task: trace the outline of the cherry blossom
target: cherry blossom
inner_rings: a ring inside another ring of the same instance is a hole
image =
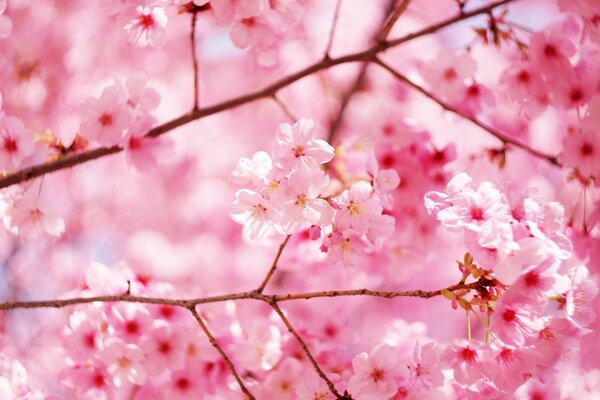
[[[600,399],[598,284],[600,273],[600,46],[600,5],[597,0],[426,2],[376,2],[277,0],[113,0],[99,2],[0,0],[0,249],[0,399],[37,400],[298,399],[302,400],[549,399]]]
[[[129,39],[136,46],[142,46],[162,47],[166,41],[166,37],[165,28],[168,22],[168,19],[164,11],[161,7],[150,7],[141,5],[136,7],[134,12],[129,22],[124,27],[125,31],[128,31]]]
[[[146,381],[147,373],[143,364],[144,356],[143,352],[134,344],[127,344],[117,338],[109,338],[104,342],[102,351],[99,356],[102,361],[107,365],[107,370],[110,375],[115,386],[119,388],[128,383],[140,385]]]
[[[277,140],[277,145],[275,155],[278,163],[287,168],[293,167],[298,162],[306,162],[312,160],[320,164],[330,161],[334,155],[334,149],[329,144],[322,140],[313,138],[313,133],[314,121],[307,119],[301,119],[292,126],[286,123],[279,125],[276,136]]]
[[[402,371],[398,367],[398,356],[393,349],[388,345],[384,344],[376,347],[369,354],[365,353],[361,353],[354,358],[352,363],[354,374],[348,383],[348,390],[352,395],[358,399],[387,399],[395,395],[398,389],[397,379],[402,375]]]
[[[122,137],[124,130],[128,128],[132,118],[131,114],[126,105],[126,100],[121,88],[115,84],[104,89],[99,99],[93,98],[87,98],[81,105],[81,109],[82,121],[80,127],[81,132],[85,137],[95,141],[102,145],[109,146],[119,143]]]

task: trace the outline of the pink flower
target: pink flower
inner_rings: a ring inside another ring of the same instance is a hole
[[[532,66],[528,64],[520,64],[506,71],[501,78],[502,83],[505,85],[509,97],[514,101],[520,102],[532,97],[536,98],[537,97],[543,95],[547,92],[545,83],[541,75],[535,71],[534,71]]]
[[[112,380],[105,366],[100,363],[91,365],[86,363],[76,366],[72,372],[71,378],[72,382],[69,382],[69,386],[73,386],[78,394],[77,398],[88,399],[96,398],[104,400],[111,400],[115,398],[115,388],[112,383]]]
[[[314,371],[308,370],[304,374],[303,378],[296,386],[296,400],[333,400],[336,398],[330,390],[326,383]]]
[[[469,341],[463,340],[455,340],[453,344],[447,347],[440,356],[440,360],[452,368],[454,373],[454,379],[458,382],[467,385],[473,384],[483,376],[483,362],[484,348],[480,342],[473,340]]]
[[[566,318],[556,317],[547,317],[536,320],[536,332],[534,337],[532,337],[530,342],[536,350],[539,358],[538,364],[545,369],[553,367],[561,358],[564,351],[575,347],[582,333],[582,329]]]
[[[333,219],[333,209],[329,203],[320,197],[322,193],[329,184],[329,178],[317,164],[313,162],[309,164],[301,165],[290,174],[285,190],[279,193],[278,197],[288,199],[281,207],[282,212],[280,223],[286,233],[289,234],[294,233],[300,230],[304,224],[317,225],[323,227],[331,224]]]
[[[105,340],[103,350],[99,353],[99,357],[107,366],[108,373],[112,376],[113,383],[118,389],[128,383],[142,385],[146,380],[146,370],[144,366],[144,354],[135,344],[127,344],[118,338],[113,337]]]
[[[565,296],[564,308],[568,317],[579,326],[584,327],[594,320],[596,316],[592,306],[592,301],[598,293],[598,287],[594,280],[590,278],[588,269],[583,264],[570,269],[568,273],[570,280],[569,286]]]
[[[162,373],[165,369],[176,370],[183,368],[186,342],[184,333],[177,327],[172,328],[169,325],[156,323],[154,328],[140,339],[140,348],[144,351],[146,358],[144,365],[149,374],[154,375]]]
[[[577,67],[573,69],[569,66],[561,75],[561,79],[551,80],[552,103],[561,108],[566,109],[579,107],[587,103],[597,92],[596,88],[598,81],[596,77],[600,72],[595,64],[594,65],[581,61]]]
[[[468,229],[475,231],[480,231],[485,223],[491,219],[495,219],[499,221],[508,221],[510,219],[509,208],[505,198],[501,192],[490,182],[483,182],[476,191],[463,186],[466,190],[461,191],[455,195],[451,195],[454,191],[454,187],[449,185],[454,181],[449,182],[448,198],[445,199],[450,205],[437,211],[437,217],[448,230],[458,232]],[[434,198],[444,199],[444,196],[439,194],[433,194]],[[431,202],[432,195],[428,193],[425,198],[429,197]]]
[[[472,77],[476,70],[476,66],[469,53],[463,53],[459,55],[448,49],[442,49],[435,60],[435,62],[429,62],[421,69],[421,73],[424,79],[435,92],[443,97],[452,98],[458,93],[462,92],[465,87],[465,79]]]
[[[401,366],[398,365],[398,356],[396,350],[387,344],[382,344],[373,349],[370,354],[364,353],[355,356],[352,363],[354,374],[348,382],[347,391],[357,400],[369,399],[376,400],[386,400],[395,395],[398,389],[398,384],[397,380],[401,375]]]
[[[105,321],[104,311],[88,309],[85,313],[81,311],[77,311],[72,314],[69,319],[69,328],[65,330],[65,348],[71,357],[75,360],[86,360],[94,357],[95,353],[99,350],[102,339],[105,335],[102,331],[101,326]]]
[[[400,183],[400,178],[396,170],[392,169],[386,169],[380,170],[377,160],[374,154],[369,156],[367,169],[373,180],[373,187],[376,195],[380,200],[381,204],[387,209],[393,209],[393,199],[392,191],[396,189]]]
[[[535,373],[537,369],[538,351],[533,347],[515,347],[509,346],[500,342],[501,343],[493,343],[490,347],[490,351],[485,352],[484,357],[484,368],[486,376],[500,389],[509,392],[513,392],[525,382],[529,377]]]
[[[412,363],[408,366],[410,371],[410,378],[412,383],[421,389],[427,389],[442,386],[444,381],[444,376],[442,372],[442,366],[439,360],[439,357],[441,350],[435,343],[431,342],[421,346],[417,343],[414,349]]]
[[[265,49],[272,45],[276,39],[276,35],[268,21],[263,15],[258,17],[253,17],[243,18],[235,21],[231,29],[230,36],[233,43],[236,47],[243,49],[249,47],[256,49]]]
[[[23,161],[33,154],[34,150],[34,137],[32,132],[28,130],[18,118],[10,116],[3,117],[0,114],[0,171],[3,171],[16,169],[22,165]]]
[[[172,373],[165,391],[168,397],[167,398],[186,400],[194,400],[204,398],[205,392],[203,388],[205,384],[202,380],[200,374],[195,371],[188,369],[178,370]]]
[[[273,225],[273,223],[279,219],[278,213],[269,201],[256,192],[247,189],[243,189],[236,192],[236,200],[233,204],[231,209],[230,214],[235,221],[244,225],[244,233],[251,239],[261,238]]]
[[[126,159],[129,165],[133,166],[138,172],[145,173],[156,169],[159,160],[166,158],[171,155],[173,147],[173,143],[168,137],[154,137],[146,136],[152,127],[157,122],[148,114],[141,114],[133,123],[124,138]]]
[[[537,32],[532,35],[530,41],[529,53],[533,62],[541,71],[551,73],[559,73],[570,67],[569,59],[575,52],[575,47],[560,31],[556,26],[544,32]]]
[[[453,177],[448,183],[444,192],[431,191],[425,194],[424,199],[427,210],[433,217],[438,218],[438,213],[447,208],[452,206],[454,198],[464,191],[474,191],[474,184],[472,178],[464,172],[462,172]]]
[[[144,75],[139,72],[128,77],[125,83],[125,87],[128,97],[127,103],[131,108],[144,112],[149,112],[155,109],[160,102],[160,94],[154,89],[146,86],[146,79]]]
[[[112,146],[118,144],[121,140],[124,130],[128,128],[131,122],[132,116],[130,111],[127,106],[124,94],[121,88],[115,84],[104,89],[99,99],[91,98],[84,100],[81,106],[82,121],[80,127],[81,134],[85,137],[98,143],[104,146]]]
[[[580,173],[583,177],[596,177],[600,176],[600,135],[598,131],[587,130],[570,134],[565,137],[563,143],[564,147],[561,156],[562,163],[566,167],[577,168]]]
[[[149,7],[140,5],[136,7],[134,14],[131,19],[123,28],[128,32],[130,42],[139,47],[149,46],[156,47],[162,47],[166,41],[166,37],[165,28],[168,22],[168,19],[164,11],[161,7]]]
[[[380,203],[372,197],[372,186],[367,182],[361,181],[352,185],[350,189],[343,192],[337,200],[341,208],[336,215],[335,223],[338,229],[343,230],[351,228],[360,233],[366,233],[370,227],[371,220],[381,215],[383,209]]]
[[[236,16],[240,18],[249,18],[257,16],[262,13],[264,6],[263,0],[211,0],[210,4],[214,11],[217,22],[223,25],[229,24]]]
[[[323,239],[323,247],[324,251],[327,251],[327,261],[333,265],[339,262],[346,266],[357,266],[360,260],[360,255],[365,251],[365,243],[360,238],[357,233],[350,229],[346,229],[343,234],[338,231],[335,231]]]
[[[256,321],[248,328],[246,337],[237,346],[238,360],[243,367],[252,370],[269,370],[274,367],[282,356],[281,343],[281,332],[276,326],[267,324],[267,321]]]
[[[533,335],[533,331],[530,325],[532,317],[531,312],[527,309],[525,304],[519,304],[509,296],[504,296],[496,303],[496,307],[492,316],[490,326],[495,335],[505,343],[519,345],[523,344],[527,338]]]
[[[276,162],[280,164],[284,167],[290,169],[300,161],[308,162],[312,160],[320,164],[326,163],[332,159],[334,155],[334,149],[326,142],[322,140],[313,138],[313,132],[314,123],[311,119],[302,118],[293,125],[285,123],[279,125],[276,136],[277,141],[277,145],[274,156]]]
[[[296,392],[295,388],[301,378],[302,374],[307,369],[296,358],[289,357],[278,364],[277,368],[269,373],[265,379],[262,386],[264,398],[269,398],[285,400],[296,400]]]
[[[245,157],[240,158],[235,169],[230,175],[230,180],[235,183],[241,185],[245,185],[255,189],[259,188],[267,182],[267,176],[272,168],[272,161],[270,156],[264,151],[259,151],[253,155],[252,160]]]
[[[141,336],[147,334],[152,329],[152,319],[148,310],[147,307],[136,304],[119,304],[111,309],[111,322],[118,336],[125,341],[131,343],[137,342]]]
[[[43,232],[49,235],[58,237],[65,231],[65,225],[63,220],[45,207],[39,198],[37,190],[30,189],[19,199],[17,199],[13,206],[12,212],[10,216],[10,226],[21,238],[31,239],[37,237]]]

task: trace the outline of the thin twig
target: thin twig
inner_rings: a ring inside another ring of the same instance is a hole
[[[261,284],[256,291],[261,294],[268,283],[271,278],[277,267],[278,262],[282,254],[285,247],[290,239],[291,235],[287,235],[283,242],[281,243],[279,247],[276,255],[269,270],[266,275]]]
[[[411,0],[402,0],[398,7],[395,8],[388,18],[379,34],[378,33],[377,40],[380,42],[385,42],[395,24],[400,17],[406,10]]]
[[[199,110],[199,87],[198,66],[196,40],[197,11],[192,12],[191,27],[191,41],[192,61],[193,65],[194,87],[194,99],[193,110]]]
[[[456,16],[429,26],[418,31],[404,36],[400,38],[379,43],[364,51],[332,59],[324,59],[301,70],[285,77],[264,88],[215,105],[198,110],[194,110],[156,127],[149,131],[148,136],[157,137],[187,123],[264,98],[269,97],[281,89],[303,78],[325,69],[338,65],[352,62],[372,60],[375,55],[383,51],[423,36],[429,35],[463,20],[479,15],[516,0],[502,0]],[[122,147],[115,146],[111,147],[103,147],[66,156],[53,161],[21,169],[0,178],[0,189],[29,180],[50,173],[64,169],[122,151]]]
[[[326,375],[322,370],[316,361],[305,342],[295,329],[293,327],[278,305],[276,301],[269,301],[269,303],[274,310],[277,314],[288,330],[296,339],[298,343],[311,363],[313,367],[322,380],[326,383],[330,390],[339,400],[344,398],[336,389],[333,383]]]
[[[520,148],[525,151],[536,157],[544,159],[553,165],[557,166],[561,166],[556,156],[546,154],[514,139],[471,116],[467,114],[455,107],[443,101],[431,92],[415,83],[377,57],[373,61],[388,71],[397,79],[401,81],[435,102],[444,109],[460,116],[486,131],[506,145],[507,144]]]
[[[255,398],[253,395],[244,384],[231,360],[225,352],[223,348],[220,346],[196,310],[194,305],[188,308],[199,325],[207,337],[212,346],[218,351],[230,370],[236,380],[242,391],[248,398],[248,399],[255,400]]]
[[[286,103],[282,100],[280,96],[277,93],[272,96],[274,100],[280,107],[284,113],[290,120],[291,122],[295,122],[299,119],[289,108]]]
[[[324,55],[325,59],[330,57],[330,53],[333,43],[338,20],[341,6],[342,0],[337,0],[335,7],[333,19],[326,47]]]

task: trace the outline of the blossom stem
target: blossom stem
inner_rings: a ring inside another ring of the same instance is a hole
[[[264,278],[260,286],[255,291],[260,294],[264,289],[268,283],[275,271],[277,267],[278,262],[282,254],[285,247],[290,239],[291,235],[287,235],[283,242],[279,246],[277,253],[272,263],[271,267]]]
[[[467,339],[470,341],[472,338],[471,328],[470,311],[468,308],[466,311],[467,335]]]
[[[192,60],[193,66],[194,88],[194,99],[193,110],[199,110],[199,88],[198,67],[196,37],[197,15],[197,11],[192,12],[191,27],[191,42]]]

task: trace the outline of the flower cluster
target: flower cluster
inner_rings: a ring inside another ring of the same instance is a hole
[[[279,61],[279,48],[283,40],[293,33],[296,28],[301,22],[304,8],[301,2],[289,1],[248,0],[244,1],[232,0],[157,0],[141,2],[128,0],[108,10],[117,15],[127,33],[130,43],[138,47],[150,46],[155,47],[162,47],[167,41],[166,29],[169,19],[167,12],[169,6],[175,6],[180,13],[190,12],[205,15],[210,15],[210,21],[220,26],[225,26],[229,28],[229,35],[232,42],[239,49],[249,49],[252,56],[258,65],[269,67],[276,65]]]
[[[564,233],[564,209],[559,203],[542,201],[533,193],[520,193],[510,188],[505,195],[490,182],[486,181],[476,188],[471,178],[466,173],[460,173],[449,182],[444,192],[430,192],[424,197],[427,210],[440,221],[444,227],[453,232],[462,232],[469,251],[479,263],[489,270],[504,284],[511,284],[529,267],[543,264],[555,270],[561,260],[565,260],[571,257],[572,253],[571,243]]]
[[[380,245],[383,238],[389,236],[394,230],[394,218],[383,214],[382,202],[399,183],[398,174],[393,170],[379,170],[376,161],[372,162],[365,178],[350,184],[332,179],[326,168],[334,156],[334,148],[324,141],[314,138],[313,120],[301,119],[293,125],[285,123],[278,127],[276,138],[277,142],[272,157],[262,151],[256,153],[251,159],[241,158],[230,179],[234,182],[248,187],[237,191],[231,214],[236,221],[244,224],[244,233],[251,239],[260,238],[269,232],[290,235],[304,229],[312,240],[322,239],[322,251],[328,253],[329,261],[351,265],[359,252],[372,251]]]
[[[127,162],[140,172],[147,171],[156,166],[158,160],[169,155],[171,144],[170,139],[146,136],[156,122],[150,112],[156,108],[160,100],[160,96],[156,90],[146,86],[146,78],[141,75],[132,75],[126,80],[125,85],[117,82],[105,88],[99,98],[86,98],[81,105],[81,120],[80,131],[82,136],[88,140],[104,146],[112,146],[119,145],[125,148]]]
[[[404,397],[448,398],[447,389],[451,388],[455,398],[503,398],[519,392],[527,399],[527,393],[537,391],[548,372],[560,363],[565,353],[573,351],[579,338],[589,331],[584,328],[596,317],[590,304],[599,291],[584,265],[567,268],[568,264],[560,262],[570,258],[570,242],[561,232],[562,209],[558,204],[532,200],[530,196],[510,194],[509,199],[489,182],[484,182],[476,190],[470,177],[465,174],[460,174],[451,180],[445,193],[431,192],[424,197],[428,209],[451,231],[464,232],[467,246],[475,255],[474,259],[469,253],[459,265],[463,283],[470,276],[486,281],[489,286],[472,295],[469,290],[443,294],[469,313],[477,315],[485,330],[485,341],[457,339],[450,343],[429,342],[423,346],[417,343],[410,359],[404,347],[396,348],[383,343],[370,352],[357,355],[352,362],[354,373],[348,382],[347,391],[357,400],[385,400],[400,395]],[[487,323],[477,312],[487,315]],[[551,389],[543,389],[541,393],[551,393]],[[496,276],[510,287],[496,281]]]

